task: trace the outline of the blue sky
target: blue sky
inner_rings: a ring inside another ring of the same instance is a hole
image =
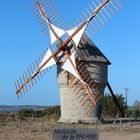
[[[22,98],[18,101],[15,92],[15,88],[14,84],[16,80],[36,58],[43,50],[47,48],[48,44],[48,40],[42,33],[31,13],[31,7],[34,0],[16,0],[8,1],[10,0],[1,1],[0,8],[0,63],[1,67],[0,72],[0,104],[10,105],[17,104],[29,104],[48,105],[52,105],[59,104],[60,100],[59,95],[59,89],[56,80],[56,67],[52,68],[34,88]],[[125,1],[122,2],[123,7],[114,17],[93,36],[92,40],[97,46],[106,56],[112,63],[109,67],[108,79],[115,93],[121,93],[125,96],[124,88],[129,88],[128,93],[128,104],[132,105],[135,100],[140,100],[140,87],[139,83],[140,77],[140,62],[139,64],[140,56],[140,7],[139,9],[140,1],[138,0],[133,1],[131,0]],[[68,0],[66,1],[54,0],[61,14],[64,18],[66,22],[71,23],[74,19],[80,15],[82,11],[86,8],[90,0]]]

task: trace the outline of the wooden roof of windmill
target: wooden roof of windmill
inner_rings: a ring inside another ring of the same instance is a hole
[[[105,56],[97,47],[88,37],[84,35],[87,40],[84,41],[85,44],[84,45],[81,41],[80,44],[81,47],[78,47],[78,49],[79,57],[80,57],[82,61],[86,61],[99,62],[105,63],[109,65],[112,63],[105,57]]]

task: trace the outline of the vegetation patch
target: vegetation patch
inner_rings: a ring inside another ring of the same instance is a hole
[[[38,110],[28,109],[23,109],[18,112],[18,115],[21,119],[25,119],[27,117],[40,118],[44,117],[45,118],[50,118],[59,119],[60,115],[60,106],[56,106],[54,107],[42,110]]]

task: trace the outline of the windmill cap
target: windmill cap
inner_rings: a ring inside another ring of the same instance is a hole
[[[80,43],[80,46],[82,46],[82,47],[78,47],[79,56],[82,61],[98,62],[106,63],[106,64],[110,65],[111,63],[105,56],[96,46],[90,39],[86,37],[87,38],[86,43],[84,40],[84,45],[81,41]]]

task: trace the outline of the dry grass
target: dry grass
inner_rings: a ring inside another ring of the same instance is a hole
[[[15,117],[9,117],[9,116],[6,118],[2,118],[4,119],[0,120],[0,140],[51,140],[51,132],[53,128],[95,128],[97,127],[100,131],[100,136],[99,140],[120,140],[124,139],[129,140],[140,140],[140,124],[136,123],[132,124],[132,126],[126,124],[118,125],[120,124],[115,125],[111,124],[100,125],[82,124],[83,123],[75,124],[67,124],[59,123],[55,120],[57,119],[43,119],[43,133],[42,130],[42,118],[27,118],[23,120],[21,120],[21,122],[20,127],[16,122]]]

